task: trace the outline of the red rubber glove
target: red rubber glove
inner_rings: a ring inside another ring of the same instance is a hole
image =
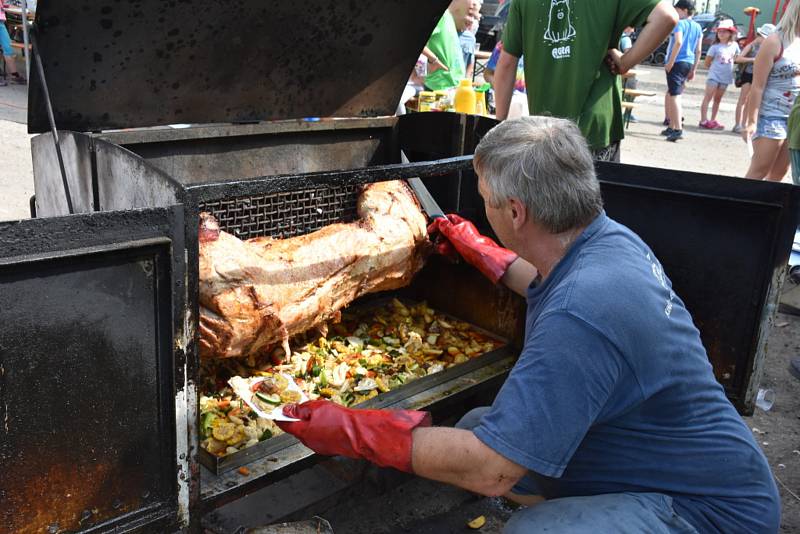
[[[467,262],[475,267],[494,283],[498,283],[509,267],[519,256],[512,251],[501,247],[491,239],[480,234],[473,223],[455,214],[449,214],[446,219],[441,217],[435,219],[428,227],[428,234],[438,232],[445,236],[455,249]],[[444,255],[449,255],[448,242],[436,242],[435,247],[436,251]]]
[[[283,413],[287,416],[302,420],[297,422],[275,422],[281,429],[295,436],[305,445],[319,454],[330,456],[338,455],[353,458],[363,458],[382,467],[392,467],[399,470],[412,473],[412,432],[414,428],[431,425],[430,413],[420,411],[400,410],[356,410],[347,408],[326,400],[315,400],[299,404],[289,404],[284,407]]]

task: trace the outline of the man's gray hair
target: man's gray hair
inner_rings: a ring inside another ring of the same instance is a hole
[[[602,211],[603,203],[591,153],[577,125],[569,120],[544,116],[525,116],[517,119],[504,121],[487,133],[477,146],[474,156],[474,166],[477,173],[485,182],[489,205],[496,208],[510,198],[517,198],[526,206],[534,220],[550,232],[556,234],[587,225]]]

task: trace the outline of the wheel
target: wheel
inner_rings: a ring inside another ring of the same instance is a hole
[[[666,56],[665,52],[663,52],[659,51],[654,54],[654,63],[657,65],[663,65],[665,61],[666,57]]]

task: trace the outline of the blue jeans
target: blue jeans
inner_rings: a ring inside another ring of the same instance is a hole
[[[596,534],[600,533],[631,534],[649,533],[654,534],[697,534],[697,530],[675,512],[672,505],[672,498],[667,495],[658,493],[617,493],[577,497],[566,497],[549,500],[515,512],[504,528],[504,534],[524,534],[536,532],[545,532],[579,534]],[[471,410],[456,424],[456,428],[471,429],[477,426],[482,416],[488,411],[490,407],[482,407]],[[515,494],[530,495],[538,493],[536,480],[530,475],[522,478],[512,490]]]

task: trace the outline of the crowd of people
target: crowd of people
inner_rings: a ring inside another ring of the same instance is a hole
[[[670,143],[684,139],[685,116],[681,96],[701,65],[708,69],[697,127],[702,130],[723,130],[727,128],[718,120],[721,101],[732,84],[740,90],[731,132],[741,135],[751,160],[746,178],[781,181],[793,161],[792,178],[800,185],[800,131],[800,111],[792,111],[800,88],[800,43],[795,33],[800,9],[797,2],[790,3],[778,27],[769,23],[759,26],[751,41],[741,34],[733,20],[725,19],[709,30],[715,34],[714,43],[703,53],[703,28],[693,20],[695,1],[655,2],[656,9],[637,11],[637,1],[626,15],[631,24],[622,29],[618,47],[609,49],[605,43],[614,41],[610,20],[618,14],[598,9],[597,19],[589,20],[570,16],[570,1],[552,0],[545,14],[535,19],[530,14],[540,8],[522,0],[511,5],[506,26],[483,70],[484,79],[492,86],[497,119],[503,119],[533,114],[543,114],[570,118],[578,123],[598,160],[619,161],[623,124],[619,103],[623,94],[617,76],[640,62],[660,44],[661,33],[669,32],[665,64],[667,87],[664,99],[665,116],[662,134]],[[475,32],[480,16],[481,0],[453,0],[437,25],[422,54],[404,101],[423,90],[454,89],[462,78],[472,79],[475,61]],[[660,15],[668,7],[679,15],[678,21],[670,33]],[[576,35],[584,35],[579,48],[570,43]],[[597,68],[605,61],[607,68]]]

